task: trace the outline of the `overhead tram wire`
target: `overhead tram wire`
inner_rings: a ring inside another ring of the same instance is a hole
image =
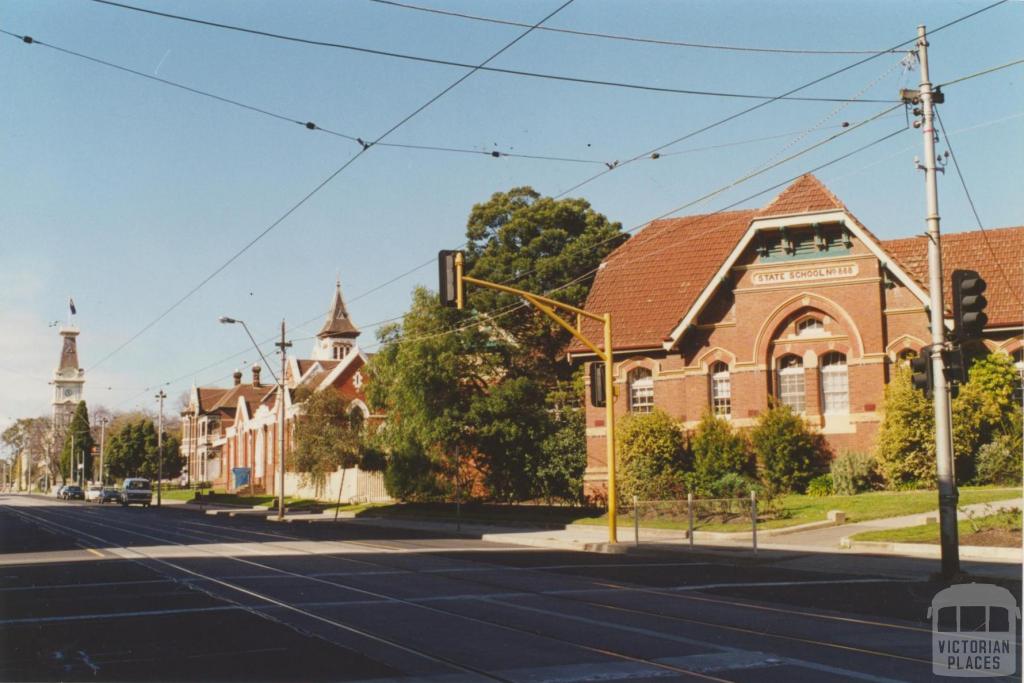
[[[780,99],[813,102],[843,102],[842,98],[774,96],[692,89],[676,88],[543,73],[489,66],[476,66],[470,63],[427,57],[325,41],[320,41],[253,29],[143,8],[109,0],[90,0],[96,3],[156,16],[215,28],[308,45],[346,50],[409,61],[531,78],[634,90],[674,94],[773,101]],[[889,103],[894,100],[861,100],[862,103]]]
[[[91,369],[97,367],[120,351],[156,324],[236,260],[250,248],[287,218],[356,161],[372,147],[372,143],[362,146],[360,150],[261,232],[199,283],[128,340],[93,365]],[[412,112],[392,126],[374,141],[379,142],[394,132],[474,74],[483,66],[492,61],[526,37],[533,29],[525,31],[490,56],[479,65],[464,74]],[[535,25],[542,24],[575,0],[566,0],[563,4],[547,15]]]
[[[1008,289],[1016,300],[1018,305],[1024,307],[1024,302],[1017,294],[1016,289],[1004,269],[992,245],[969,190],[948,135],[945,130],[938,106],[934,110],[943,137],[967,200],[975,219],[976,223],[994,263],[998,270]]]
[[[560,198],[617,169],[683,141],[711,130],[805,89],[866,63],[886,54],[890,54],[907,45],[916,43],[917,39],[916,34],[915,37],[873,54],[785,92],[774,98],[757,104],[689,132],[672,140],[633,157],[589,177],[556,195],[555,198]],[[930,36],[1008,2],[1010,0],[997,0],[996,2],[969,13],[929,31]]]
[[[830,50],[769,48],[701,43],[657,39],[543,26],[538,28],[539,31],[612,40],[666,46],[738,52],[801,55],[835,55],[874,54],[877,50]],[[389,0],[369,0],[372,2],[393,7],[493,24],[518,27],[529,26],[524,23],[481,16],[447,10],[432,8]]]

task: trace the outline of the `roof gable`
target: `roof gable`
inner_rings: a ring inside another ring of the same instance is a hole
[[[805,174],[790,185],[762,210],[758,212],[758,217],[763,218],[838,210],[845,211],[847,207],[812,174]]]

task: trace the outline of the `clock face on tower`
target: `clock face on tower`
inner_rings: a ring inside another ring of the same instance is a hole
[[[63,394],[65,398],[70,398],[73,394],[73,390],[70,388],[66,388],[63,390]]]

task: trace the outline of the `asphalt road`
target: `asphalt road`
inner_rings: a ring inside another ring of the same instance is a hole
[[[667,679],[729,681],[931,681],[931,630],[924,613],[941,584],[890,577],[802,571],[762,562],[747,562],[708,555],[618,556],[528,548],[346,524],[269,524],[262,520],[205,516],[181,509],[129,508],[0,495],[0,681],[132,681],[286,681],[426,679],[442,682],[493,680],[532,683]]]

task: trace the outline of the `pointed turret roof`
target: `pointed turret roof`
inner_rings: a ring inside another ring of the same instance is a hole
[[[340,280],[336,284],[336,290],[331,310],[323,327],[317,335],[318,338],[331,337],[342,337],[355,338],[361,333],[350,320],[341,291]]]
[[[76,339],[78,333],[76,329],[63,328],[59,331],[62,337],[62,349],[58,368],[57,372],[69,371],[76,372],[79,367]]]

